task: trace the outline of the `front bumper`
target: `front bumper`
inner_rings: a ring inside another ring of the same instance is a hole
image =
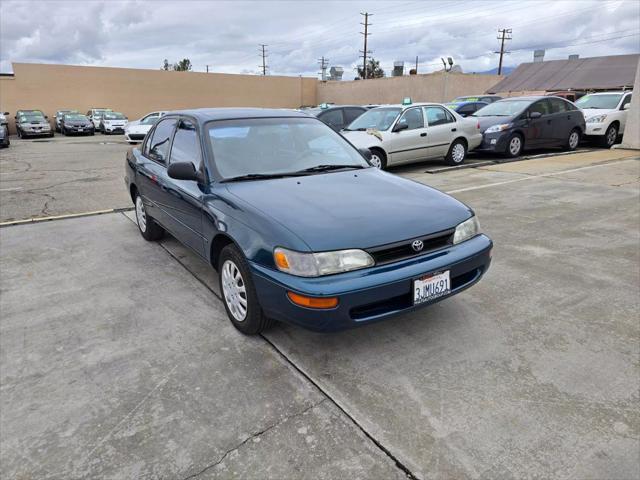
[[[510,132],[505,131],[487,134],[483,134],[482,142],[479,147],[475,149],[475,151],[482,152],[489,152],[502,153],[506,152],[508,144],[508,140],[510,136]]]
[[[94,132],[94,127],[92,126],[85,126],[81,127],[75,126],[69,126],[64,128],[67,133],[76,133],[81,134]]]
[[[105,124],[104,129],[105,131],[109,133],[124,133],[124,126],[106,126]]]
[[[43,135],[50,136],[53,134],[53,130],[49,129],[48,130],[40,129],[36,130],[32,129],[26,130],[28,129],[21,129],[22,136],[24,137],[35,136],[39,136]]]
[[[604,136],[608,126],[604,123],[585,123],[585,136]]]
[[[144,139],[146,134],[144,133],[132,133],[125,131],[125,139],[129,142],[140,142]]]
[[[258,297],[265,314],[270,317],[317,331],[335,331],[381,320],[431,304],[456,294],[478,282],[490,266],[492,242],[486,235],[479,235],[460,244],[394,263],[346,273],[316,278],[301,278],[267,268],[255,263],[250,263]],[[413,280],[429,273],[450,269],[451,281],[451,294],[419,305],[413,305]],[[324,297],[339,297],[338,307],[326,310],[318,310],[301,307],[292,303],[286,295],[287,291],[309,296]]]

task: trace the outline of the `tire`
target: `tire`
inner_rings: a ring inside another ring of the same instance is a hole
[[[22,134],[20,129],[17,129],[17,137],[20,139],[22,139]]]
[[[449,150],[445,158],[446,163],[450,165],[461,165],[463,164],[467,154],[467,146],[465,141],[461,139],[456,139],[451,145]]]
[[[55,134],[53,133],[55,132],[51,132],[48,136],[51,138],[53,138]]]
[[[273,324],[273,320],[266,317],[259,303],[248,264],[243,254],[235,245],[231,244],[223,248],[220,254],[218,267],[220,292],[225,309],[232,324],[241,332],[247,335],[255,335],[261,333]]]
[[[509,139],[507,143],[507,147],[505,152],[505,156],[509,158],[515,158],[520,156],[522,152],[523,146],[523,140],[521,135],[517,134],[512,134]]]
[[[372,155],[371,161],[369,161],[371,165],[384,171],[387,167],[387,158],[385,153],[379,149],[375,148],[370,150]]]
[[[579,129],[575,128],[570,132],[564,145],[564,149],[568,151],[575,151],[578,146],[580,142],[581,137]]]
[[[143,201],[139,193],[136,192],[134,204],[135,204],[136,222],[140,232],[144,239],[148,241],[156,241],[163,237],[164,233],[164,229],[159,225],[155,221],[146,211]]]
[[[606,131],[604,136],[600,140],[601,147],[610,148],[616,143],[618,136],[618,127],[616,123],[609,125]]]

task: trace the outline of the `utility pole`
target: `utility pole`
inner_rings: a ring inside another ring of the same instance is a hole
[[[418,70],[418,56],[416,56],[415,63],[415,72],[417,76]]]
[[[206,73],[209,73],[209,65],[206,65]]]
[[[508,54],[509,52],[504,50],[505,40],[511,40],[512,38],[511,33],[512,35],[512,29],[499,29],[498,32],[499,36],[496,38],[501,41],[501,46],[499,52],[493,52],[500,54],[499,60],[498,75],[501,75],[503,62],[503,58],[504,54]]]
[[[367,12],[361,13],[364,17],[365,22],[360,24],[364,26],[364,32],[360,32],[364,37],[364,50],[362,51],[363,61],[363,80],[367,78],[367,55],[372,52],[367,50],[367,38],[370,34],[368,32],[368,28],[371,24],[369,22],[369,17],[373,15]]]
[[[262,67],[262,75],[265,76],[267,71],[268,67],[266,64],[266,58],[268,55],[266,54],[266,50],[265,50],[268,45],[264,44],[259,45],[261,48],[262,64],[261,69]]]
[[[326,81],[326,70],[328,65],[329,59],[326,59],[323,55],[320,60],[319,58],[318,61],[319,65],[320,63],[321,69],[321,79],[323,82]]]

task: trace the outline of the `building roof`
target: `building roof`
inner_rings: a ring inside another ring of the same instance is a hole
[[[489,93],[527,91],[587,90],[592,89],[613,89],[633,86],[637,67],[640,55],[636,54],[596,57],[569,60],[557,60],[538,62],[524,63],[518,66],[510,75],[486,91]]]

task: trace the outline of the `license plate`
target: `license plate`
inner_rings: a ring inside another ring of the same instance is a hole
[[[77,131],[79,132],[83,132],[83,128],[78,128]]]
[[[425,276],[413,281],[413,301],[414,305],[420,304],[446,295],[450,292],[450,271],[444,271]]]

